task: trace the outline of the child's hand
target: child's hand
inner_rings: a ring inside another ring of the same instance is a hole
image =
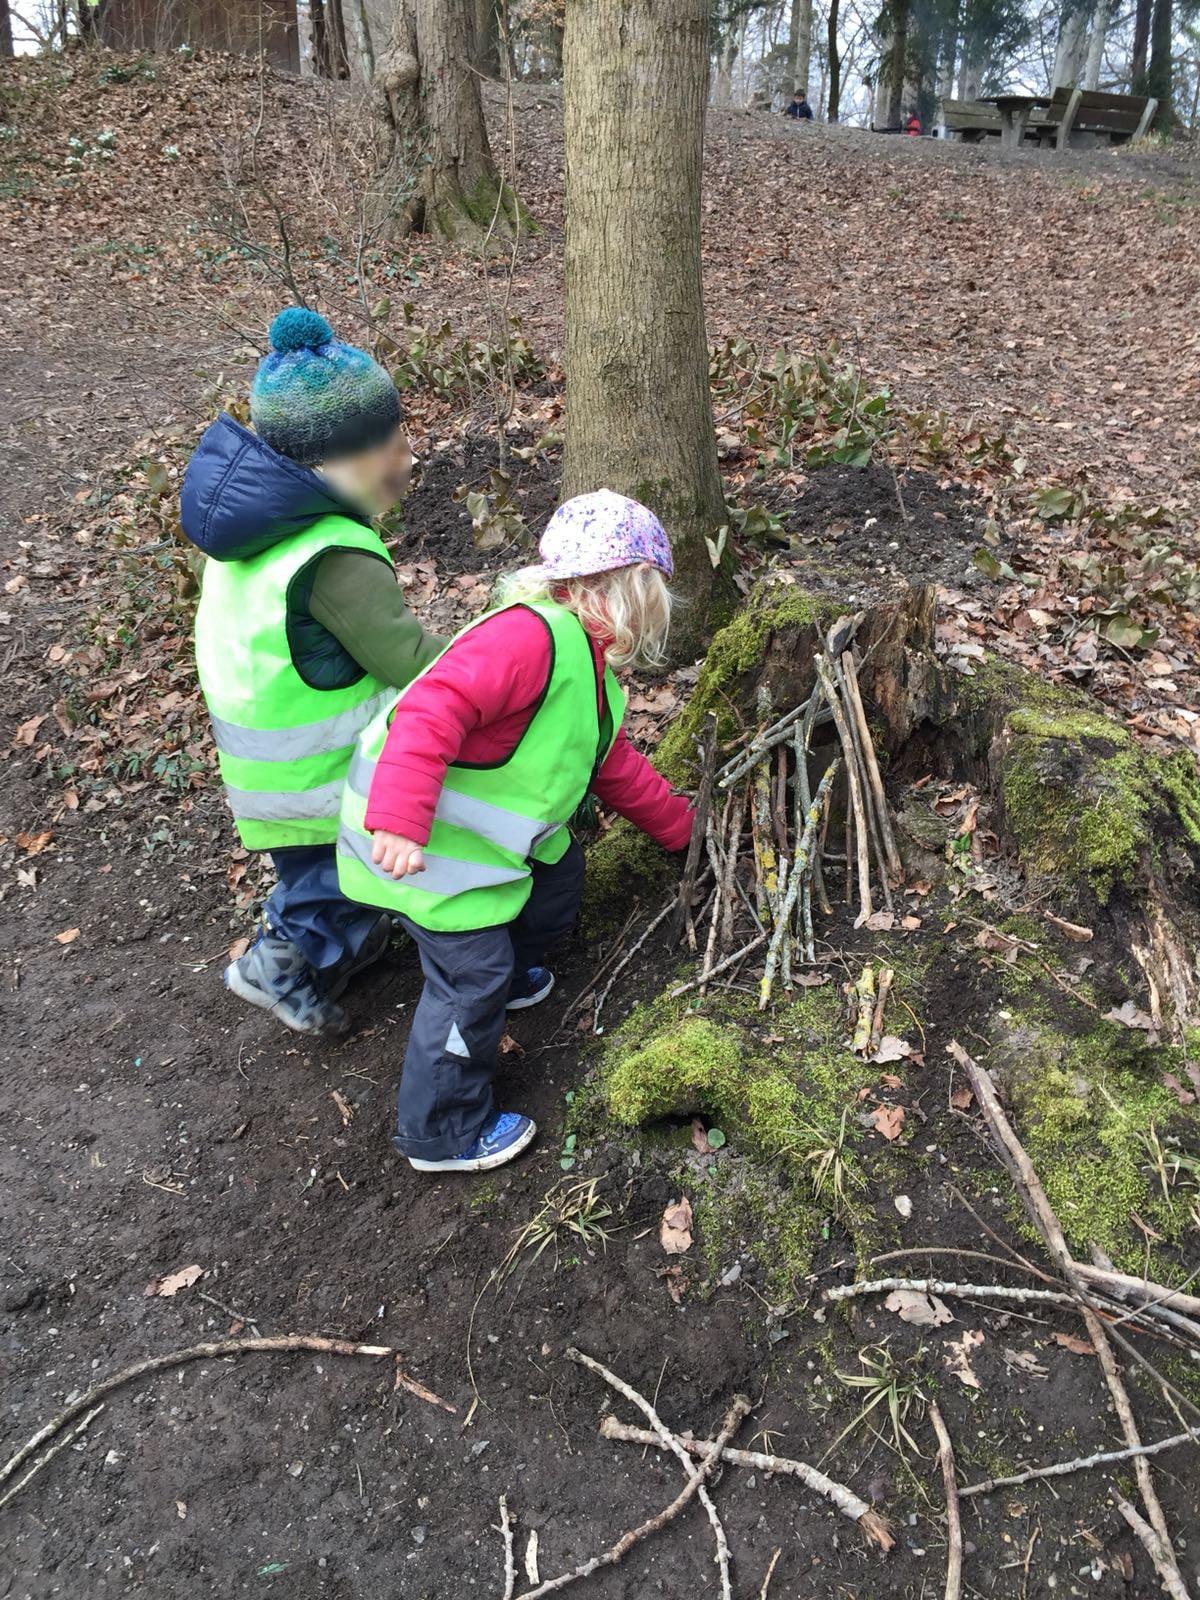
[[[372,859],[394,878],[399,878],[426,870],[422,847],[410,839],[382,830],[378,830],[373,834]]]

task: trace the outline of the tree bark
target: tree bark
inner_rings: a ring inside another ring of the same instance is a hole
[[[473,66],[477,71],[490,78],[499,78],[501,69],[500,46],[500,27],[497,0],[474,0],[474,12],[470,59]]]
[[[468,59],[474,35],[474,0],[407,0],[397,14],[395,44],[380,61],[379,81],[385,118],[390,128],[394,187],[418,172],[417,193],[401,209],[412,228],[466,243],[509,238],[519,218],[516,197],[501,179],[492,157],[482,110],[479,80]]]
[[[14,45],[9,4],[9,0],[0,0],[0,57],[12,57],[14,53]]]
[[[1086,55],[1088,17],[1081,0],[1068,0],[1068,4],[1061,17],[1051,88],[1076,87],[1081,83]]]
[[[1097,0],[1093,13],[1082,86],[1087,90],[1094,91],[1098,88],[1110,15],[1110,0]]]
[[[1136,0],[1134,19],[1134,28],[1130,69],[1131,92],[1146,93],[1145,83],[1147,67],[1151,22],[1153,10],[1153,0]]]
[[[811,66],[813,7],[812,0],[793,0],[789,36],[789,62],[791,66],[793,91],[798,90],[807,95]]]
[[[725,516],[712,416],[701,280],[699,207],[708,62],[708,0],[571,0],[564,50],[564,126],[566,163],[565,342],[567,417],[563,495],[606,487],[639,498],[660,516],[672,541],[680,606],[672,639],[675,659],[690,659],[704,644],[727,581],[711,561],[705,538],[715,540]]]
[[[1154,0],[1151,23],[1149,53],[1145,92],[1158,100],[1157,126],[1160,131],[1168,129],[1173,124],[1173,71],[1172,48],[1173,24],[1173,0]]]
[[[886,29],[880,68],[880,82],[876,102],[877,125],[883,128],[898,128],[901,122],[908,40],[909,15],[911,0],[888,0],[884,15]]]
[[[828,106],[827,119],[829,123],[836,124],[840,118],[841,61],[839,50],[838,25],[839,21],[839,0],[829,0],[827,27],[828,55]]]
[[[351,26],[354,37],[360,68],[364,81],[370,84],[375,74],[375,58],[369,21],[364,0],[346,0],[349,6]]]

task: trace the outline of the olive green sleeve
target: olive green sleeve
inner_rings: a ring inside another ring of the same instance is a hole
[[[446,646],[447,639],[426,632],[408,609],[401,588],[391,568],[376,557],[360,550],[344,549],[329,551],[319,562],[309,604],[312,617],[329,631],[368,673],[397,688],[403,688]]]

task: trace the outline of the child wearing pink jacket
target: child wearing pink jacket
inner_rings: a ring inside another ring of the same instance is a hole
[[[343,893],[397,913],[418,945],[426,982],[410,1033],[399,1094],[397,1147],[418,1170],[479,1172],[514,1158],[537,1132],[530,1118],[496,1109],[491,1086],[507,1013],[545,1000],[555,981],[543,962],[548,948],[569,931],[577,915],[585,862],[567,824],[589,790],[671,852],[687,847],[693,810],[634,748],[620,726],[625,703],[612,667],[661,663],[669,619],[671,556],[665,532],[647,507],[606,490],[570,499],[554,514],[539,545],[540,563],[508,581],[501,606],[468,627],[361,738],[347,793],[339,851]]]

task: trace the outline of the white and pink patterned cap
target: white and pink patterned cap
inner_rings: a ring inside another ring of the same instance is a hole
[[[550,579],[564,579],[586,576],[646,562],[658,568],[668,580],[673,576],[673,562],[668,538],[658,518],[640,502],[608,490],[599,490],[575,496],[561,504],[552,516],[539,542],[540,567]]]

